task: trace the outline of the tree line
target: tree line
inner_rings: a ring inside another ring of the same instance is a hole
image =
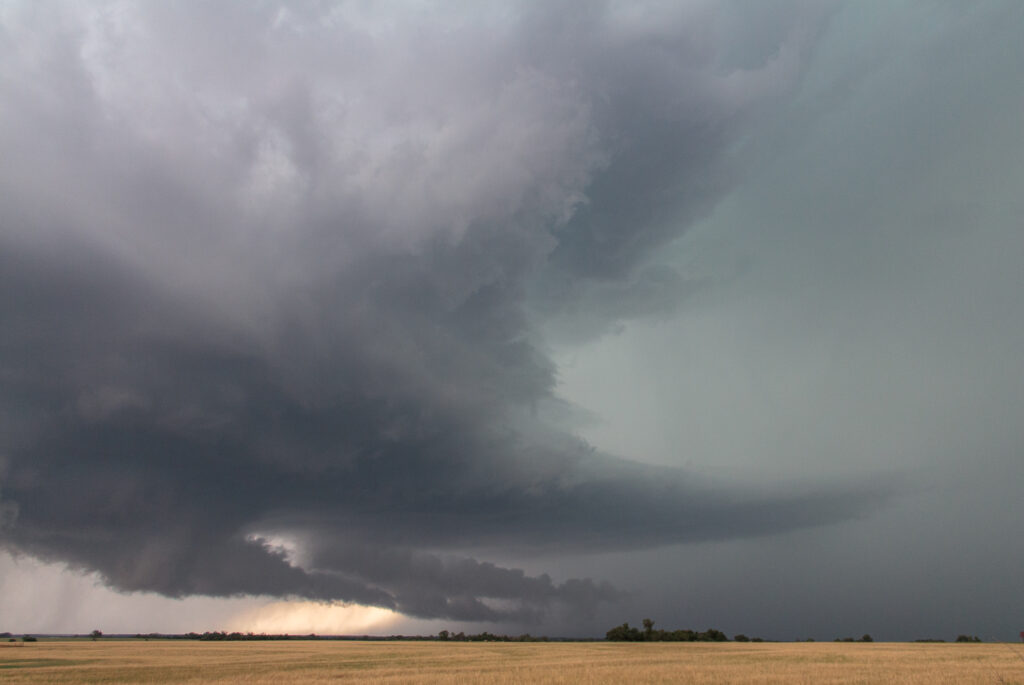
[[[495,634],[485,631],[479,634],[453,633],[447,630],[442,630],[435,636],[419,636],[393,635],[384,637],[367,635],[359,636],[319,636],[315,634],[297,636],[286,634],[245,633],[237,632],[220,632],[188,633],[182,636],[172,636],[201,641],[250,641],[273,640],[363,640],[388,641],[430,641],[428,640],[463,642],[545,642],[550,639],[545,636],[533,636],[529,634],[514,636]]]
[[[486,631],[478,634],[466,634],[462,632],[452,633],[446,630],[441,630],[436,639],[440,641],[461,641],[478,642],[482,641],[491,642],[546,642],[550,639],[546,636],[533,636],[528,633],[517,636],[513,636],[492,634]]]
[[[587,639],[552,638],[527,634],[515,636],[495,634],[486,631],[478,634],[455,633],[443,629],[436,635],[427,636],[413,635],[370,636],[340,635],[322,636],[314,634],[302,635],[229,632],[217,631],[200,633],[172,634],[150,633],[133,635],[137,639],[183,639],[205,641],[319,640],[427,641],[474,642],[509,642],[592,641]],[[642,619],[643,628],[632,627],[626,622],[607,631],[605,637],[606,641],[633,642],[723,642],[731,640],[723,631],[710,628],[704,631],[655,629],[652,619]],[[960,634],[954,641],[958,643],[981,643],[981,639],[977,635]],[[858,639],[852,637],[836,638],[834,642],[873,642],[873,638],[867,633]],[[765,642],[762,638],[737,634],[731,639],[737,642]],[[17,639],[11,632],[0,632],[0,638],[14,643]],[[919,643],[941,643],[947,640],[927,638],[914,640]],[[95,640],[105,637],[100,630],[94,630],[87,636]],[[25,642],[36,642],[35,636],[23,635],[20,639]],[[810,638],[805,642],[815,642]]]
[[[721,631],[711,628],[705,631],[696,631],[687,629],[675,630],[667,630],[655,629],[653,620],[646,618],[642,620],[643,628],[631,627],[627,622],[606,631],[606,641],[631,642],[722,642],[729,641],[729,637]],[[851,637],[835,638],[834,642],[860,642],[869,643],[875,641],[870,634],[866,633],[857,639]],[[958,643],[981,643],[981,639],[975,635],[960,634],[954,641]],[[743,634],[736,634],[732,640],[736,642],[765,642],[761,637],[749,637]],[[941,639],[918,639],[913,642],[931,642],[940,643],[946,641]],[[815,642],[810,637],[806,642]],[[1022,640],[1024,640],[1024,633],[1021,633]]]
[[[729,640],[728,636],[721,631],[711,628],[705,631],[696,631],[685,629],[667,631],[669,630],[654,629],[654,622],[650,619],[646,618],[642,620],[643,630],[630,626],[627,622],[606,632],[606,640],[611,641],[642,642],[723,642]]]

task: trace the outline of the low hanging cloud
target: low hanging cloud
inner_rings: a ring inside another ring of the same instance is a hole
[[[623,595],[598,579],[555,580],[473,558],[481,550],[586,552],[767,534],[859,516],[878,504],[892,488],[872,483],[763,492],[706,482],[677,469],[647,466],[593,450],[555,420],[557,369],[544,344],[548,333],[577,341],[603,334],[623,319],[663,311],[693,286],[675,270],[650,265],[651,255],[709,210],[735,180],[730,160],[747,115],[791,87],[822,12],[794,6],[740,59],[703,40],[720,20],[704,5],[659,9],[595,3],[392,11],[344,5],[9,4],[0,16],[0,192],[6,210],[0,237],[0,501],[4,547],[98,573],[113,588],[178,596],[253,594],[363,603],[426,618],[531,621],[560,605],[582,612]],[[299,542],[294,557],[267,541],[276,535]]]

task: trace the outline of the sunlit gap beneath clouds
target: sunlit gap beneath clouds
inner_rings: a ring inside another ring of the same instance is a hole
[[[174,633],[224,631],[303,635],[314,633],[325,635],[377,634],[392,630],[404,616],[387,609],[350,604],[279,600],[265,597],[237,597],[225,598],[203,597],[171,598],[152,593],[121,593],[105,587],[98,573],[79,573],[63,564],[46,563],[29,557],[0,554],[0,615],[7,630],[31,633],[87,633],[96,628],[108,634],[129,633]],[[400,631],[414,627],[402,625]]]
[[[403,616],[388,609],[351,604],[332,604],[299,600],[293,601],[277,601],[242,613],[232,619],[226,628],[231,631],[276,634],[304,635],[313,633],[321,635],[341,635],[380,634],[395,625]]]

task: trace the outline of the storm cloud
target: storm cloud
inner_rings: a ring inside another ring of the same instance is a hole
[[[700,6],[659,11],[600,4],[445,9],[405,7],[367,13],[355,6],[158,6],[55,4],[11,6],[4,9],[2,111],[4,224],[2,250],[3,501],[9,512],[3,543],[13,550],[99,572],[112,587],[179,595],[283,595],[380,605],[415,615],[474,619],[521,618],[559,601],[585,610],[620,593],[596,580],[553,581],[465,557],[477,547],[609,549],[761,534],[841,520],[876,504],[886,489],[870,486],[761,492],[715,487],[678,470],[645,466],[598,452],[557,424],[556,368],[544,346],[544,327],[578,320],[578,335],[595,336],[625,317],[642,315],[651,289],[682,293],[678,272],[646,268],[647,257],[705,213],[732,181],[728,150],[746,113],[792,86],[807,26],[784,24],[752,66],[731,65],[701,36],[715,20]],[[270,533],[301,541],[301,563],[265,541]]]
[[[813,79],[836,8],[818,3],[778,3],[769,14],[715,3],[676,3],[666,7],[613,3],[427,5],[53,3],[6,4],[0,11],[0,497],[0,544],[10,550],[98,574],[113,589],[179,596],[265,595],[374,605],[418,617],[528,624],[564,610],[581,617],[629,595],[601,577],[554,579],[493,558],[535,561],[550,554],[597,554],[766,536],[862,519],[911,487],[899,464],[837,479],[826,473],[772,480],[715,478],[682,468],[683,454],[645,461],[589,443],[576,428],[586,411],[559,391],[565,349],[597,342],[634,321],[668,319],[722,276],[665,255],[779,152],[760,138]],[[787,112],[797,122],[841,97],[825,88],[819,105]]]

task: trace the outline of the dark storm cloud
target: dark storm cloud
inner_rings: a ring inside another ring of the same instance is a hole
[[[606,583],[575,579],[557,585],[546,573],[536,577],[527,576],[522,570],[502,568],[494,564],[461,557],[446,557],[372,543],[349,545],[343,548],[333,545],[317,551],[310,562],[315,567],[325,567],[390,587],[395,596],[395,609],[408,615],[429,617],[442,616],[457,620],[491,621],[508,620],[530,623],[542,618],[550,603],[557,603],[583,616],[589,616],[598,602],[615,601],[624,595]]]
[[[447,15],[423,10],[374,15],[346,6],[152,6],[105,3],[91,6],[48,4],[5,7],[0,45],[0,179],[5,219],[0,238],[0,406],[5,436],[0,457],[5,546],[98,572],[114,588],[178,595],[264,594],[362,602],[427,617],[527,621],[560,604],[584,612],[620,593],[594,580],[555,581],[464,556],[481,548],[595,550],[758,535],[843,520],[875,506],[890,488],[869,484],[763,492],[722,488],[673,469],[644,466],[596,452],[550,421],[557,370],[543,347],[542,325],[579,339],[601,334],[623,318],[667,311],[689,285],[675,269],[649,265],[648,257],[711,207],[731,183],[729,153],[745,113],[791,84],[806,31],[798,16],[765,39],[777,48],[739,69],[700,38],[715,18],[700,6],[659,13],[616,5],[559,5],[510,17],[497,8]],[[268,542],[274,535],[299,542],[294,557]]]

